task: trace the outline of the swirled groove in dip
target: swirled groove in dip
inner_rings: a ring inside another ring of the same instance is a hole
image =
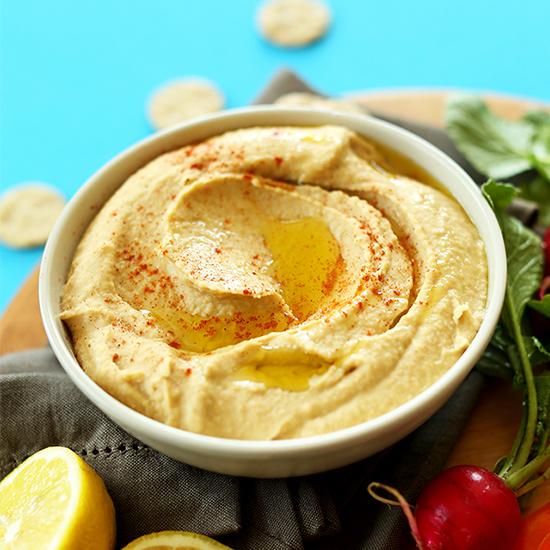
[[[387,152],[342,126],[313,127],[260,127],[237,130],[161,155],[129,178],[99,212],[78,246],[62,296],[62,318],[71,332],[76,355],[85,372],[115,398],[149,417],[184,430],[227,438],[264,440],[304,437],[338,430],[377,417],[405,403],[435,382],[456,362],[477,333],[484,315],[487,293],[487,267],[483,242],[461,206],[444,192],[409,175],[398,174]]]

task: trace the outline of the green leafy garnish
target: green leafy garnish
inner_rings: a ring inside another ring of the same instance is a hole
[[[486,374],[502,377],[512,382],[514,387],[522,391],[524,400],[524,417],[517,438],[510,455],[497,463],[497,472],[518,495],[527,492],[546,479],[545,475],[550,475],[550,470],[537,479],[530,479],[550,456],[550,446],[547,441],[550,424],[550,371],[535,376],[534,366],[547,362],[550,358],[550,352],[531,332],[527,307],[533,307],[545,315],[549,312],[547,296],[541,302],[533,299],[541,284],[543,276],[544,259],[540,236],[507,213],[507,207],[517,192],[513,186],[489,180],[482,189],[484,195],[493,208],[502,232],[506,248],[508,269],[505,299],[500,319],[490,344],[479,363],[478,368]]]
[[[549,318],[550,318],[550,294],[546,294],[543,299],[539,301],[533,300],[528,303],[528,305],[542,314]]]
[[[445,114],[445,125],[448,133],[458,149],[480,173],[495,180],[505,180],[518,175],[523,180],[518,183],[520,197],[537,203],[540,209],[539,222],[542,226],[550,225],[550,113],[540,110],[527,113],[521,120],[511,121],[498,116],[490,111],[484,101],[477,96],[462,94],[449,97]],[[535,173],[527,175],[528,171]]]
[[[501,118],[493,114],[482,100],[475,96],[453,96],[448,100],[446,112],[445,123],[447,130],[457,147],[479,172],[497,180],[508,178],[516,174],[529,170],[532,166],[527,154],[533,133],[533,128],[531,124],[517,124]]]

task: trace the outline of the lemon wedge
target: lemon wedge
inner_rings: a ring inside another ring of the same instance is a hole
[[[70,449],[63,447],[48,447],[36,453],[27,459],[0,482],[0,550],[68,550],[77,549],[111,550],[115,547],[116,534],[115,511],[113,503],[101,478],[86,462]]]
[[[182,531],[164,531],[145,535],[136,539],[121,550],[231,550],[231,549],[215,540],[203,535],[195,533]]]

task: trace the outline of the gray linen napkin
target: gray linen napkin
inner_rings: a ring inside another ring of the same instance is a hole
[[[372,479],[400,488],[408,500],[414,501],[427,480],[441,469],[482,387],[483,379],[478,373],[472,373],[446,405],[424,425],[391,449],[358,463],[323,474],[286,479],[248,479],[212,473],[175,461],[141,443],[116,425],[80,393],[61,368],[50,347],[6,355],[0,358],[0,474],[2,478],[34,452],[51,445],[62,445],[70,448],[84,458],[104,480],[117,510],[118,549],[141,534],[168,529],[179,529],[198,532],[214,537],[237,550],[348,549],[388,550],[397,548],[407,528],[400,510],[382,505],[368,495],[366,487]]]
[[[474,371],[441,410],[409,436],[390,449],[363,461],[322,474],[286,479],[246,479],[212,473],[175,461],[141,443],[116,425],[81,394],[64,372],[49,347],[0,357],[0,477],[4,477],[27,457],[45,446],[61,445],[71,448],[86,460],[104,480],[117,510],[117,549],[145,533],[169,529],[195,531],[211,536],[237,550],[393,550],[399,547],[408,529],[401,509],[381,504],[370,497],[366,490],[368,483],[374,480],[398,487],[410,502],[414,501],[429,478],[442,468],[483,386],[483,377]],[[284,70],[276,74],[256,103],[266,103],[287,92],[313,90],[290,71]],[[452,144],[442,131],[394,120],[446,149]]]

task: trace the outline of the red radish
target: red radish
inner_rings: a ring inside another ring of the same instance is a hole
[[[499,477],[487,469],[474,466],[458,466],[443,471],[432,479],[423,490],[416,504],[415,515],[419,531],[422,535],[425,549],[467,550],[505,550],[513,547],[519,532],[521,520],[520,508],[516,497],[508,485]]]
[[[508,485],[497,475],[484,468],[473,466],[457,466],[443,471],[430,480],[419,496],[413,515],[410,506],[396,490],[380,484],[374,483],[369,486],[370,493],[381,501],[388,502],[372,492],[371,487],[381,487],[396,496],[408,519],[411,531],[420,550],[511,550],[518,536],[521,522],[520,508],[516,497]]]

